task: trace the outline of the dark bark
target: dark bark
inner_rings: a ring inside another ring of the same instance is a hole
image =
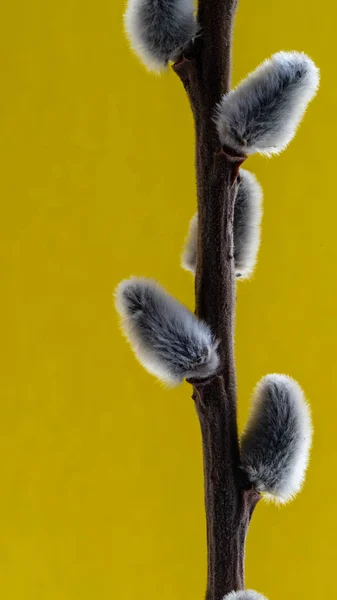
[[[205,501],[207,528],[208,575],[206,600],[219,600],[230,591],[244,589],[244,555],[246,535],[252,512],[260,496],[251,487],[240,467],[240,463],[236,422],[236,406],[227,395],[223,375],[206,382],[200,383],[194,382],[194,391],[193,395],[201,427],[203,446],[205,490]]]
[[[232,30],[237,0],[199,0],[199,18],[202,34],[173,67],[183,83],[189,98],[195,121],[196,143],[196,173],[199,221],[198,236],[197,270],[195,283],[196,301],[196,314],[210,325],[220,342],[221,367],[217,375],[205,382],[190,381],[194,387],[193,396],[200,422],[203,444],[208,563],[207,600],[221,600],[223,596],[233,590],[244,589],[244,552],[246,535],[251,515],[259,497],[251,488],[240,466],[240,460],[236,408],[236,380],[234,355],[235,287],[233,248],[233,220],[237,173],[246,156],[237,156],[229,149],[221,148],[213,120],[214,110],[221,97],[230,88]]]

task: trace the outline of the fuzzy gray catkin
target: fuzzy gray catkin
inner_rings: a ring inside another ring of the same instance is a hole
[[[272,374],[263,378],[257,386],[254,394],[251,412],[246,428],[241,437],[241,457],[242,467],[247,474],[250,481],[257,491],[265,493],[267,497],[281,503],[287,502],[299,491],[303,483],[308,462],[312,438],[312,428],[310,411],[302,390],[296,381],[286,375]]]
[[[160,71],[167,67],[169,60],[174,60],[186,44],[196,36],[198,27],[194,11],[193,0],[129,0],[124,17],[125,30],[132,49],[148,69],[152,71]]]
[[[185,378],[206,378],[210,376],[216,371],[219,364],[219,358],[217,350],[218,344],[209,327],[183,305],[171,296],[153,280],[134,277],[121,282],[116,291],[116,307],[121,316],[121,322],[122,328],[138,359],[145,368],[161,380],[170,385],[175,385],[179,383]]]
[[[223,97],[216,109],[215,120],[221,144],[231,147],[237,152],[249,154],[258,153],[269,155],[281,152],[292,139],[309,103],[315,95],[319,84],[319,70],[311,59],[303,53],[293,52],[278,52],[263,63],[235,88]]]
[[[228,594],[224,596],[223,600],[266,600],[266,598],[261,594],[253,590],[247,589],[249,590],[245,590],[233,591]]]
[[[262,189],[256,178],[251,172],[241,169],[240,172],[240,181],[235,201],[234,212],[233,239],[234,237],[234,260],[236,277],[243,279],[248,278],[252,273],[256,263],[260,242],[260,226],[262,215]],[[184,269],[188,270],[195,274],[196,269],[197,253],[198,219],[196,214],[191,220],[187,237],[181,259],[181,263]]]

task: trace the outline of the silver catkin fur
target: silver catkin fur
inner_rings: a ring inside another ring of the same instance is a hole
[[[272,374],[263,378],[258,385],[254,394],[251,412],[246,428],[241,438],[241,454],[242,466],[247,474],[250,481],[257,491],[265,493],[268,498],[281,503],[287,502],[300,490],[303,483],[308,462],[312,438],[312,428],[310,411],[302,390],[296,381],[286,375]]]
[[[253,273],[257,258],[260,242],[260,227],[262,215],[262,189],[256,178],[251,172],[241,169],[240,174],[241,179],[238,188],[234,210],[234,225],[233,229],[234,243],[234,260],[236,277],[242,279],[246,279]],[[197,256],[198,218],[195,214],[191,220],[187,237],[181,259],[181,264],[184,269],[190,271],[195,275]]]
[[[224,596],[223,600],[266,600],[265,596],[253,590],[247,589],[249,590],[245,590],[233,591],[228,594]]]
[[[122,328],[138,359],[145,368],[161,380],[170,385],[177,385],[185,378],[206,378],[210,376],[216,371],[219,364],[219,358],[217,350],[218,344],[209,327],[203,322],[197,319],[193,313],[169,294],[153,280],[134,277],[121,282],[116,291],[116,307],[121,316],[121,322]]]
[[[268,156],[282,151],[292,139],[309,103],[315,95],[319,84],[319,70],[311,59],[303,53],[293,52],[279,52],[263,63],[234,89],[223,97],[216,110],[215,120],[221,144],[228,146],[241,153],[252,154],[257,152]]]
[[[129,0],[127,6],[124,17],[125,30],[132,49],[147,68],[151,71],[159,72],[167,67],[169,60],[174,60],[181,49],[196,36],[198,30],[196,18],[194,14],[194,7],[193,0]]]

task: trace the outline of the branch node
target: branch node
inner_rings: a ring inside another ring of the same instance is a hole
[[[231,184],[233,185],[235,182],[239,173],[239,170],[241,166],[245,161],[248,157],[245,153],[241,155],[231,148],[226,146],[223,146],[217,150],[215,154],[215,158],[224,160],[226,163],[230,163],[233,167],[231,177]]]
[[[197,378],[190,378],[186,379],[186,382],[192,385],[194,389],[198,391],[199,389],[204,388],[210,384],[217,378],[221,377],[222,375],[223,367],[221,364],[220,366],[215,373],[208,377],[203,379]]]

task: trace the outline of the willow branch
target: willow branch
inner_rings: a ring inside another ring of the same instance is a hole
[[[202,0],[199,4],[199,20],[202,32],[201,37],[173,67],[182,81],[188,95],[195,121],[196,147],[196,170],[198,209],[198,236],[197,267],[195,283],[196,305],[196,315],[205,320],[220,341],[219,349],[221,369],[219,375],[202,384],[195,382],[193,396],[200,422],[203,442],[208,565],[207,600],[220,600],[226,593],[244,588],[244,547],[249,520],[259,495],[252,491],[240,468],[240,461],[236,409],[236,379],[234,357],[235,285],[233,249],[233,226],[234,204],[237,187],[236,176],[245,156],[236,156],[230,150],[221,148],[213,120],[214,110],[222,95],[229,90],[231,69],[231,40],[236,1],[225,2]]]

